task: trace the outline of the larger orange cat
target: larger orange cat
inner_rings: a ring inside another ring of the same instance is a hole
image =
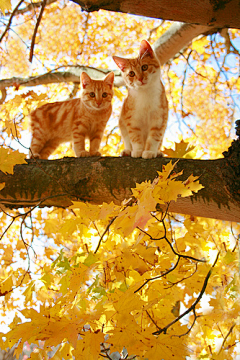
[[[90,78],[84,71],[80,77],[82,90],[80,98],[46,104],[35,110],[31,113],[31,119],[32,139],[30,147],[30,157],[47,159],[54,150],[63,142],[73,141],[74,149],[77,157],[96,156],[101,156],[99,149],[103,133],[108,120],[112,112],[112,105],[114,74],[113,72],[109,73],[103,80],[95,80]],[[90,141],[90,148],[89,152],[85,150],[85,140],[87,137]]]
[[[120,116],[119,125],[124,142],[125,149],[121,155],[130,155],[133,157],[154,158],[158,155],[163,155],[159,150],[162,144],[164,134],[167,126],[168,114],[168,102],[166,96],[164,87],[161,80],[160,65],[159,61],[149,43],[144,39],[140,46],[139,56],[133,59],[129,59],[113,56],[113,59],[121,70],[123,78],[128,88],[128,95],[124,102]]]

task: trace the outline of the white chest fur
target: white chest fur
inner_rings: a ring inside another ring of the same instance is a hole
[[[154,83],[141,87],[137,89],[129,89],[129,94],[132,100],[133,104],[133,109],[132,120],[137,122],[139,126],[147,126],[151,124],[156,121],[161,123],[161,101],[162,89],[161,84],[159,78],[158,81]]]

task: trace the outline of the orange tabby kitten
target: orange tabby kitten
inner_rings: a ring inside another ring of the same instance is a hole
[[[47,159],[50,155],[61,143],[73,141],[74,150],[77,157],[100,156],[99,147],[106,124],[112,113],[112,105],[114,74],[113,72],[109,73],[103,80],[93,80],[83,71],[80,78],[82,89],[81,98],[46,104],[35,110],[31,113],[31,122],[32,136],[30,156],[36,158]],[[90,151],[85,151],[85,140],[87,137],[90,141]]]
[[[164,156],[159,150],[162,144],[164,134],[166,129],[168,117],[168,102],[166,96],[164,87],[161,80],[160,65],[159,61],[149,43],[144,39],[140,46],[139,56],[133,59],[129,59],[113,56],[113,59],[121,70],[123,78],[128,88],[128,96],[124,101],[119,121],[119,125],[124,142],[125,148],[122,155],[135,157],[154,158],[158,155]]]

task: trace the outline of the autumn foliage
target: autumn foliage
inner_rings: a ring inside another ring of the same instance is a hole
[[[95,205],[76,201],[68,208],[27,208],[16,211],[2,207],[0,215],[1,234],[0,251],[0,275],[1,323],[8,326],[1,334],[0,348],[5,350],[15,345],[17,357],[22,353],[26,344],[34,344],[30,359],[99,359],[210,359],[221,360],[236,359],[239,352],[239,246],[238,236],[240,229],[238,224],[171,213],[160,209],[181,197],[187,197],[202,190],[201,179],[193,175],[183,179],[174,169],[175,163],[171,161],[160,170],[152,183],[146,181],[132,189],[132,198],[120,205],[110,204]],[[86,14],[75,3],[55,1],[45,6],[33,45],[33,33],[42,6],[30,7],[25,11],[17,12],[29,5],[26,0],[18,9],[1,41],[0,54],[2,79],[16,77],[14,86],[7,87],[7,97],[0,108],[1,128],[0,171],[14,175],[14,164],[24,164],[30,141],[28,115],[35,108],[46,103],[79,96],[78,84],[66,83],[53,83],[27,88],[18,85],[17,78],[40,77],[57,69],[63,71],[82,66],[106,70],[116,69],[110,55],[135,56],[143,38],[153,43],[171,26],[171,22],[102,11]],[[229,29],[225,33],[199,37],[163,67],[162,71],[170,106],[170,118],[164,145],[165,156],[192,158],[219,158],[230,145],[233,135],[234,121],[239,110],[239,40],[239,30]],[[127,91],[124,87],[115,87],[114,111],[106,129],[101,149],[103,156],[118,156],[123,148],[117,122],[122,101]],[[59,147],[51,158],[75,155],[68,143]],[[10,18],[9,5],[1,1],[0,6],[5,11],[5,26]],[[33,60],[29,63],[30,47],[33,51]],[[4,25],[0,25],[0,31],[4,33]],[[0,191],[5,187],[2,182]]]

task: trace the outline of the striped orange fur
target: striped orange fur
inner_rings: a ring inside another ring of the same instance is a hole
[[[100,144],[106,124],[112,113],[112,105],[114,73],[110,73],[102,80],[95,80],[90,78],[84,71],[81,75],[81,97],[77,99],[73,99],[61,102],[57,102],[46,104],[35,110],[31,113],[31,122],[32,138],[30,148],[30,157],[47,159],[60,144],[69,141],[73,141],[74,150],[77,157],[96,156],[101,156],[99,150]],[[90,148],[89,152],[85,150],[85,140],[87,137],[90,142]]]
[[[128,95],[123,104],[120,116],[119,123],[120,130],[124,141],[125,148],[122,154],[123,156],[142,157],[146,159],[158,157],[158,155],[163,156],[160,150],[167,125],[168,117],[168,103],[165,92],[165,89],[161,80],[160,63],[149,43],[144,39],[140,46],[139,56],[133,59],[129,59],[113,56],[113,59],[121,70],[123,78],[128,88]]]

